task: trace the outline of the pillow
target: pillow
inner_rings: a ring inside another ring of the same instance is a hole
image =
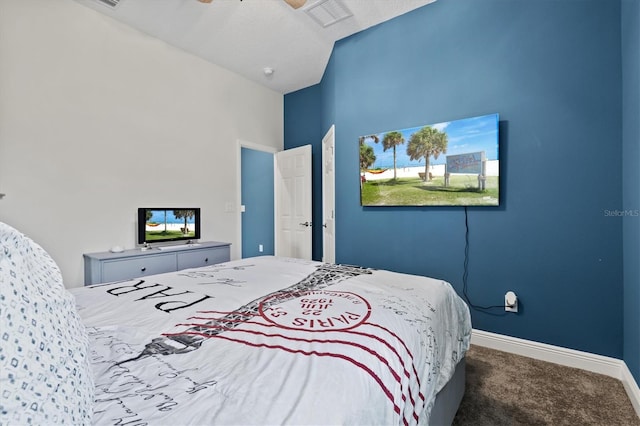
[[[90,424],[94,395],[94,388],[88,353],[88,340],[85,329],[76,310],[74,297],[64,288],[60,271],[53,259],[36,243],[12,227],[0,222],[0,424]]]

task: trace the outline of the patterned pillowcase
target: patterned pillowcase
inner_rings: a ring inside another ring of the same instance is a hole
[[[53,259],[37,244],[24,235],[0,221],[0,424],[90,424],[94,397],[94,386],[88,354],[88,340],[85,329],[76,310],[74,297],[64,288],[60,271]]]

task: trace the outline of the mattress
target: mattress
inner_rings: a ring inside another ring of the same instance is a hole
[[[92,423],[97,425],[214,424],[385,424],[428,424],[436,396],[450,379],[469,346],[471,327],[469,310],[448,282],[431,278],[352,266],[264,256],[126,281],[91,286],[71,290],[89,337],[89,358],[96,387]]]

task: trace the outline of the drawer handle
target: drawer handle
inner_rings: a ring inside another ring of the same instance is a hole
[[[205,258],[204,262],[205,261],[206,264],[209,260],[208,258]]]
[[[144,268],[141,268],[141,272],[145,272],[146,271],[146,267],[142,267]]]

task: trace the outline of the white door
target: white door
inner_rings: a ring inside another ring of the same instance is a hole
[[[291,257],[311,260],[312,254],[312,197],[311,158],[311,144],[279,152],[275,156],[275,207],[276,211],[275,218],[275,256]]]
[[[323,262],[328,263],[335,263],[335,170],[334,166],[335,156],[334,150],[335,142],[335,127],[333,124],[323,139],[322,171],[323,175],[323,256]]]

